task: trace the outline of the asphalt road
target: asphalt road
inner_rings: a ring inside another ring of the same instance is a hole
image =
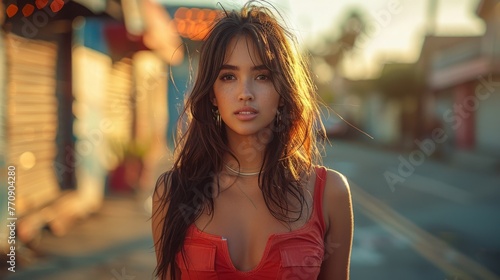
[[[324,164],[343,173],[350,180],[355,212],[355,232],[352,258],[351,279],[434,279],[439,280],[450,279],[500,279],[500,225],[498,217],[500,210],[500,175],[492,172],[479,172],[479,168],[470,170],[437,162],[418,149],[405,153],[376,149],[366,146],[350,145],[344,142],[334,141],[331,147],[327,147]]]

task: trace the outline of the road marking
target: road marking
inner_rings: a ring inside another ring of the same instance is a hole
[[[381,225],[393,234],[405,236],[408,240],[410,245],[416,251],[440,268],[451,275],[457,275],[461,279],[467,279],[499,280],[500,278],[488,269],[455,249],[441,240],[432,235],[405,218],[388,206],[366,192],[361,188],[351,181],[350,186],[352,193],[353,200],[359,210],[365,215]]]
[[[414,173],[410,176],[406,180],[403,185],[406,187],[425,193],[429,194],[449,200],[460,204],[464,204],[468,203],[471,196],[468,192],[462,190],[454,186],[441,181],[419,175]]]

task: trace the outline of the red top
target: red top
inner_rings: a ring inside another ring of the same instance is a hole
[[[316,177],[313,202],[313,210],[308,222],[299,229],[283,233],[276,233],[269,236],[261,261],[255,268],[249,271],[240,271],[235,268],[230,258],[228,247],[225,239],[220,236],[203,232],[193,224],[188,229],[184,246],[186,263],[182,260],[182,254],[178,252],[176,261],[182,273],[181,280],[224,280],[257,279],[261,280],[294,279],[308,280],[317,279],[324,254],[324,243],[325,225],[323,217],[322,204],[323,191],[325,186],[326,168],[316,168]]]

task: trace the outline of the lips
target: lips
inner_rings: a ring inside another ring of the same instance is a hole
[[[258,112],[255,108],[247,106],[245,106],[235,111],[234,113],[238,119],[244,121],[251,120],[257,116]]]
[[[255,108],[247,106],[245,107],[243,107],[234,112],[234,114],[245,115],[257,114],[258,112]]]

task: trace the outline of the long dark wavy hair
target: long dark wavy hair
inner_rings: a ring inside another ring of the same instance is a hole
[[[325,133],[319,117],[316,93],[310,75],[309,65],[300,53],[294,36],[280,23],[282,17],[272,5],[263,1],[250,1],[237,11],[223,10],[206,37],[200,50],[198,70],[193,87],[186,101],[182,119],[187,120],[184,131],[180,133],[176,148],[173,168],[158,178],[155,193],[161,187],[159,210],[152,215],[161,215],[167,206],[166,216],[162,217],[163,225],[157,247],[160,251],[155,274],[161,279],[165,279],[169,269],[171,278],[175,280],[176,254],[182,250],[188,227],[206,210],[213,217],[214,199],[220,190],[217,174],[223,169],[223,156],[229,154],[234,156],[228,146],[224,124],[218,125],[214,119],[214,107],[210,99],[214,96],[213,87],[225,59],[227,46],[232,39],[238,36],[245,36],[253,41],[264,65],[270,70],[274,86],[281,98],[280,117],[262,138],[265,145],[264,158],[259,177],[259,183],[266,205],[274,217],[284,222],[297,221],[300,217],[303,210],[292,210],[291,201],[298,202],[302,209],[305,202],[304,195],[304,177],[310,174],[314,164],[318,163],[320,158],[316,144],[317,132]]]

